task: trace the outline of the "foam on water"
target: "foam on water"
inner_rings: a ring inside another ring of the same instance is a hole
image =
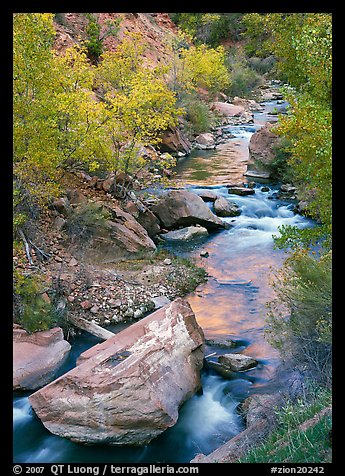
[[[13,426],[15,430],[17,426],[27,423],[31,418],[32,420],[32,413],[31,406],[29,402],[28,397],[21,397],[23,398],[18,398],[14,401],[13,412]]]
[[[212,451],[221,444],[235,435],[244,427],[240,417],[236,411],[239,401],[234,399],[231,393],[226,391],[229,382],[216,375],[203,376],[203,391],[202,395],[195,395],[184,405],[180,413],[180,416],[174,430],[177,434],[186,435],[186,444],[199,452],[208,453]]]

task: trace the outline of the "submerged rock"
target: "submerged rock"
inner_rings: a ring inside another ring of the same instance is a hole
[[[164,240],[169,241],[187,241],[204,236],[208,235],[208,232],[206,228],[199,226],[191,226],[180,229],[171,231],[167,233],[160,235]]]
[[[30,334],[18,326],[13,329],[13,390],[35,390],[45,385],[55,379],[57,372],[66,359],[71,348],[70,344],[64,339],[62,329],[59,327],[44,331],[37,332]]]
[[[226,354],[219,356],[218,361],[221,364],[227,369],[235,371],[243,371],[248,370],[256,366],[259,363],[251,357],[242,354],[238,354],[232,353],[234,354]]]
[[[57,435],[82,443],[106,443],[114,445],[132,445],[139,446],[148,444],[151,440],[176,423],[180,405],[189,398],[201,387],[200,372],[203,362],[203,333],[188,302],[178,298],[169,305],[142,319],[106,341],[93,347],[81,355],[75,368],[29,397],[30,402],[37,415],[48,430]]]
[[[228,193],[230,194],[234,194],[242,196],[254,194],[255,192],[256,191],[252,188],[241,186],[235,186],[229,185],[228,188]]]
[[[233,348],[237,345],[235,341],[230,338],[226,337],[217,337],[213,338],[204,340],[206,344],[212,346],[225,349],[226,348]]]

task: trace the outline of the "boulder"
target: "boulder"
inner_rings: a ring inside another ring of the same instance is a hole
[[[241,213],[239,208],[238,205],[233,202],[231,202],[225,198],[223,197],[219,197],[215,200],[214,205],[214,210],[217,216],[224,217],[230,217],[237,216]]]
[[[88,200],[86,196],[83,194],[77,189],[68,189],[66,192],[67,198],[68,198],[71,205],[85,204]]]
[[[224,102],[213,102],[211,105],[211,109],[217,112],[221,115],[225,117],[234,117],[239,116],[245,112],[245,108],[241,105],[236,105]]]
[[[248,370],[256,366],[258,362],[251,357],[241,354],[230,353],[232,354],[226,354],[219,356],[218,361],[221,364],[227,369],[234,371],[243,371]]]
[[[59,231],[60,231],[64,228],[66,224],[66,220],[60,216],[56,216],[54,220],[53,225],[54,230]]]
[[[109,192],[113,189],[114,181],[114,176],[109,176],[103,181],[102,186],[102,187],[105,192]]]
[[[209,208],[199,196],[186,190],[172,190],[165,194],[152,208],[153,213],[157,216],[164,227],[170,229],[186,225],[186,226],[199,224],[207,229],[224,227],[223,221],[211,212]]]
[[[249,159],[245,175],[265,178],[269,178],[271,173],[269,168],[276,157],[276,149],[281,143],[281,138],[272,131],[273,124],[267,122],[264,127],[255,132],[251,137],[249,144]]]
[[[150,254],[156,250],[156,246],[143,226],[130,214],[117,207],[107,207],[112,214],[112,218],[106,222],[106,226],[99,227],[88,244],[86,253],[86,248],[80,251],[74,250],[74,254],[83,253],[84,258],[91,262],[98,261],[116,260],[124,258],[133,258],[139,253],[146,253]]]
[[[280,188],[281,191],[288,194],[294,194],[296,191],[296,187],[290,184],[282,184]]]
[[[223,349],[236,347],[236,342],[230,338],[226,337],[217,337],[213,338],[204,340],[206,344],[210,346],[221,348]]]
[[[123,251],[130,253],[136,253],[144,251],[155,251],[156,247],[143,226],[130,214],[125,212],[119,208],[116,207],[112,209],[113,219],[109,222],[111,239],[118,247],[123,249]]]
[[[160,232],[160,228],[158,219],[151,210],[138,200],[136,201],[131,201],[127,202],[125,208],[128,213],[130,213],[147,232],[150,238],[154,237]]]
[[[224,118],[222,122],[226,124],[241,124],[250,123],[254,122],[253,113],[241,105],[237,105],[223,102],[213,102],[210,106],[212,110],[216,111],[218,114]]]
[[[168,153],[175,152],[173,153],[181,152],[187,154],[189,154],[192,149],[192,145],[186,136],[177,128],[173,128],[175,129],[170,129],[165,132],[161,139],[161,144],[160,142],[159,148],[161,152],[170,152]]]
[[[263,107],[255,101],[253,100],[242,98],[236,96],[236,97],[233,98],[232,103],[233,104],[237,106],[240,106],[250,111],[262,111]]]
[[[116,180],[116,184],[123,186],[127,186],[132,183],[133,179],[133,178],[131,175],[127,174],[124,172],[118,172],[114,177],[114,183]]]
[[[55,210],[66,217],[70,214],[72,210],[69,201],[67,197],[59,197],[61,198],[54,199],[52,203],[49,206],[50,209]]]
[[[204,236],[208,235],[208,232],[206,228],[199,226],[192,226],[174,230],[167,233],[160,235],[163,240],[170,241],[187,241]]]
[[[207,190],[203,190],[197,193],[205,202],[213,202],[217,199],[218,195],[214,192],[206,189]]]
[[[279,394],[273,393],[272,395],[266,394],[255,394],[248,397],[245,400],[241,405],[240,410],[246,422],[246,426],[250,427],[256,424],[260,421],[264,421],[265,420],[269,421],[273,418],[275,418],[274,412],[271,411],[275,406],[281,405],[284,398],[283,396],[279,397]]]
[[[35,390],[45,385],[55,379],[57,372],[68,356],[71,347],[69,343],[64,339],[62,329],[58,327],[45,331],[37,332],[30,334],[17,325],[13,330],[13,390]]]
[[[158,296],[151,299],[152,304],[153,302],[154,308],[155,310],[159,309],[167,305],[171,302],[166,296],[162,295],[160,296]]]
[[[203,363],[203,333],[188,302],[179,298],[172,303],[137,322],[104,342],[93,347],[81,355],[75,368],[29,397],[32,407],[46,428],[52,433],[81,443],[141,446],[148,444],[151,440],[176,423],[179,407],[201,387],[200,373]]]
[[[199,134],[195,139],[196,143],[197,146],[201,146],[201,148],[212,148],[212,150],[215,146],[215,139],[213,134],[211,133],[201,133],[203,134]]]

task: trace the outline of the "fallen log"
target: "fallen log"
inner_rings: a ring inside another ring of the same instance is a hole
[[[93,335],[103,340],[106,340],[114,336],[115,334],[110,331],[105,329],[98,325],[92,322],[90,322],[83,318],[74,316],[67,316],[67,320],[76,327],[77,327],[88,332]]]

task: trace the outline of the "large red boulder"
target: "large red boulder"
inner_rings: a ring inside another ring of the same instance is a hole
[[[203,362],[203,348],[204,338],[202,330],[197,323],[191,307],[185,300],[179,298],[164,307],[112,337],[83,353],[79,359],[75,368],[29,397],[30,402],[37,415],[48,430],[57,435],[82,443],[107,443],[115,445],[144,445],[177,422],[179,406],[194,394],[201,387],[200,372]]]

